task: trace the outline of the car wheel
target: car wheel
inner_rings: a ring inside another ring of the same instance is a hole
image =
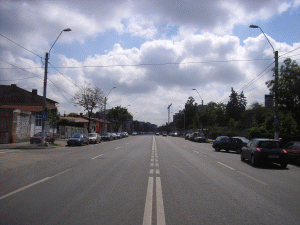
[[[244,163],[245,159],[245,158],[242,152],[241,153],[241,161],[243,161]]]
[[[251,157],[251,165],[254,167],[258,166],[257,165],[257,160],[254,156],[253,154]]]
[[[215,151],[219,152],[220,150],[221,149],[217,146],[216,148],[215,146]]]
[[[287,166],[287,162],[283,162],[280,164],[282,169],[285,169]]]

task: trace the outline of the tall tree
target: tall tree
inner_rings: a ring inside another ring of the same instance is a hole
[[[236,121],[240,120],[242,112],[244,112],[247,104],[246,98],[242,91],[240,95],[232,88],[231,91],[230,99],[226,107],[226,112],[228,120],[231,118],[235,120]]]
[[[191,129],[196,128],[195,122],[197,111],[197,103],[195,103],[195,99],[191,96],[190,96],[185,104],[185,113],[186,121],[186,129]]]
[[[300,87],[300,68],[296,61],[293,61],[289,58],[284,61],[284,64],[280,67],[280,72],[278,75],[278,83],[277,90],[275,90],[275,80],[270,80],[266,83],[269,89],[271,94],[274,95],[275,91],[277,91],[277,96],[279,111],[283,112],[286,114],[289,112],[293,113],[291,115],[297,122],[298,131],[300,128]]]
[[[93,110],[103,105],[104,103],[104,97],[103,93],[100,89],[100,88],[95,86],[91,87],[90,85],[86,84],[84,84],[80,89],[78,92],[76,92],[72,100],[73,100],[74,105],[77,106],[83,107],[86,112],[87,110],[88,120],[88,125],[87,129],[89,133],[90,131],[90,126],[91,116],[93,112]]]
[[[112,120],[115,124],[115,131],[118,131],[122,124],[124,122],[131,117],[131,114],[126,110],[128,109],[120,106],[118,106],[114,108],[110,109],[107,115],[108,117],[108,119]]]

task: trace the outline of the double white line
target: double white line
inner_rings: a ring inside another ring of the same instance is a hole
[[[162,191],[161,178],[156,176],[154,180],[154,177],[150,176],[148,180],[147,194],[146,197],[145,209],[144,212],[143,225],[152,225],[153,200],[154,181],[156,186],[156,201],[157,221],[157,225],[166,225],[165,218]],[[156,144],[155,137],[153,137],[152,152],[152,154],[151,158],[154,159],[155,163],[151,162],[150,167],[153,167],[153,168],[150,169],[150,174],[153,174],[154,170],[155,166],[156,168],[156,175],[160,174],[158,161],[157,156],[157,149]]]

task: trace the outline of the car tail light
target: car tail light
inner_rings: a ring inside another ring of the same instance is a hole
[[[261,149],[260,148],[256,148],[255,151],[257,152],[261,152]]]
[[[287,152],[284,148],[282,151],[283,153],[287,153]]]

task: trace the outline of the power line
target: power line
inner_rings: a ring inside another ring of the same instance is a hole
[[[41,59],[44,58],[35,53],[22,46],[14,41],[8,38],[2,34],[0,34],[0,36],[1,36],[12,42],[22,48],[35,55],[41,58]]]
[[[88,68],[101,68],[120,67],[130,67],[149,66],[159,66],[172,65],[191,64],[199,64],[214,63],[218,63],[237,62],[242,62],[259,61],[272,60],[270,59],[247,59],[243,60],[228,60],[210,61],[206,61],[200,62],[202,61],[196,62],[181,62],[175,63],[177,62],[171,63],[152,63],[146,64],[148,63],[140,64],[130,64],[110,65],[92,66],[79,66],[61,67],[57,67],[55,68],[64,69],[69,69]],[[43,67],[34,67],[30,68],[23,68],[26,69],[30,69],[41,68]],[[12,68],[0,68],[1,69],[14,69]]]
[[[48,62],[52,67],[53,68],[60,74],[62,75],[69,81],[79,88],[80,87],[66,76],[59,71],[58,71],[56,67],[55,67],[49,62]]]

